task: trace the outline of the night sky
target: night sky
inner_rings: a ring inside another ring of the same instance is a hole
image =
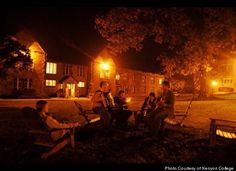
[[[1,25],[0,32],[0,36],[3,36],[7,34],[14,34],[23,29],[30,30],[34,35],[48,54],[53,58],[60,61],[72,63],[78,61],[86,61],[85,58],[88,58],[82,53],[85,52],[91,56],[95,56],[107,44],[106,40],[101,37],[94,27],[94,20],[96,15],[106,14],[110,8],[106,8],[88,7],[84,8],[80,7],[37,7],[14,7],[12,8],[0,8],[0,19]],[[154,72],[160,70],[160,66],[155,60],[159,50],[156,44],[151,41],[145,41],[144,48],[141,52],[135,52],[135,50],[130,50],[126,53],[121,55],[118,59],[115,60],[119,66],[135,69]]]

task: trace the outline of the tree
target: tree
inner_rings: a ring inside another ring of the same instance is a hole
[[[148,38],[153,38],[157,44],[161,44],[164,49],[157,58],[161,63],[164,68],[164,73],[167,78],[170,79],[177,74],[190,75],[194,76],[194,84],[196,88],[199,84],[200,90],[199,96],[206,96],[206,72],[210,71],[217,58],[223,51],[231,49],[235,41],[234,21],[235,17],[232,9],[220,8],[160,8],[156,9],[152,8],[114,8],[105,16],[98,16],[95,21],[97,30],[109,43],[109,47],[118,53],[127,51],[130,47],[138,50],[142,49],[144,40]]]
[[[13,37],[8,36],[0,40],[0,78],[2,79],[6,79],[9,74],[10,76],[10,73],[20,72],[24,70],[28,70],[31,68],[32,64],[32,60],[30,56],[30,51],[27,47],[23,45],[19,42]]]

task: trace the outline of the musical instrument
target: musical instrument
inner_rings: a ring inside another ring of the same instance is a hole
[[[163,107],[163,102],[165,102],[165,97],[162,95],[159,100],[156,101],[156,105],[154,111],[159,109]]]
[[[104,98],[103,102],[104,100],[105,106],[104,104],[105,108],[107,108],[109,110],[115,107],[114,99],[111,93],[111,91],[110,89],[107,93],[103,92],[102,95],[103,99]]]

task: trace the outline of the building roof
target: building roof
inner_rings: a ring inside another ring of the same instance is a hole
[[[104,46],[104,44],[99,45],[97,44],[93,47],[87,47],[86,50],[85,50],[79,46],[74,42],[67,39],[62,39],[59,35],[55,35],[42,32],[34,32],[30,30],[25,29],[15,34],[15,36],[24,44],[28,47],[29,46],[35,41],[37,41],[46,53],[47,54],[47,58],[51,61],[66,63],[77,64],[88,65],[90,61],[96,58],[96,57]],[[83,46],[86,47],[86,45]]]
[[[76,82],[78,82],[74,77],[70,76],[64,76],[60,81],[59,79],[59,83],[64,83],[66,80],[71,79],[75,81]]]

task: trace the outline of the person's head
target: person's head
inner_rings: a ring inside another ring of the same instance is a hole
[[[107,92],[109,91],[109,86],[108,82],[104,81],[101,81],[100,84],[100,89],[101,87],[102,91]]]
[[[156,99],[155,98],[155,94],[156,93],[152,92],[149,94],[149,98],[152,100]]]
[[[120,90],[118,94],[120,98],[125,98],[125,91],[124,90]]]
[[[162,83],[162,87],[163,91],[168,90],[170,87],[170,85],[169,81],[163,81]]]
[[[37,112],[43,112],[47,113],[48,111],[48,102],[44,100],[39,100],[38,102],[37,100],[36,107]]]

